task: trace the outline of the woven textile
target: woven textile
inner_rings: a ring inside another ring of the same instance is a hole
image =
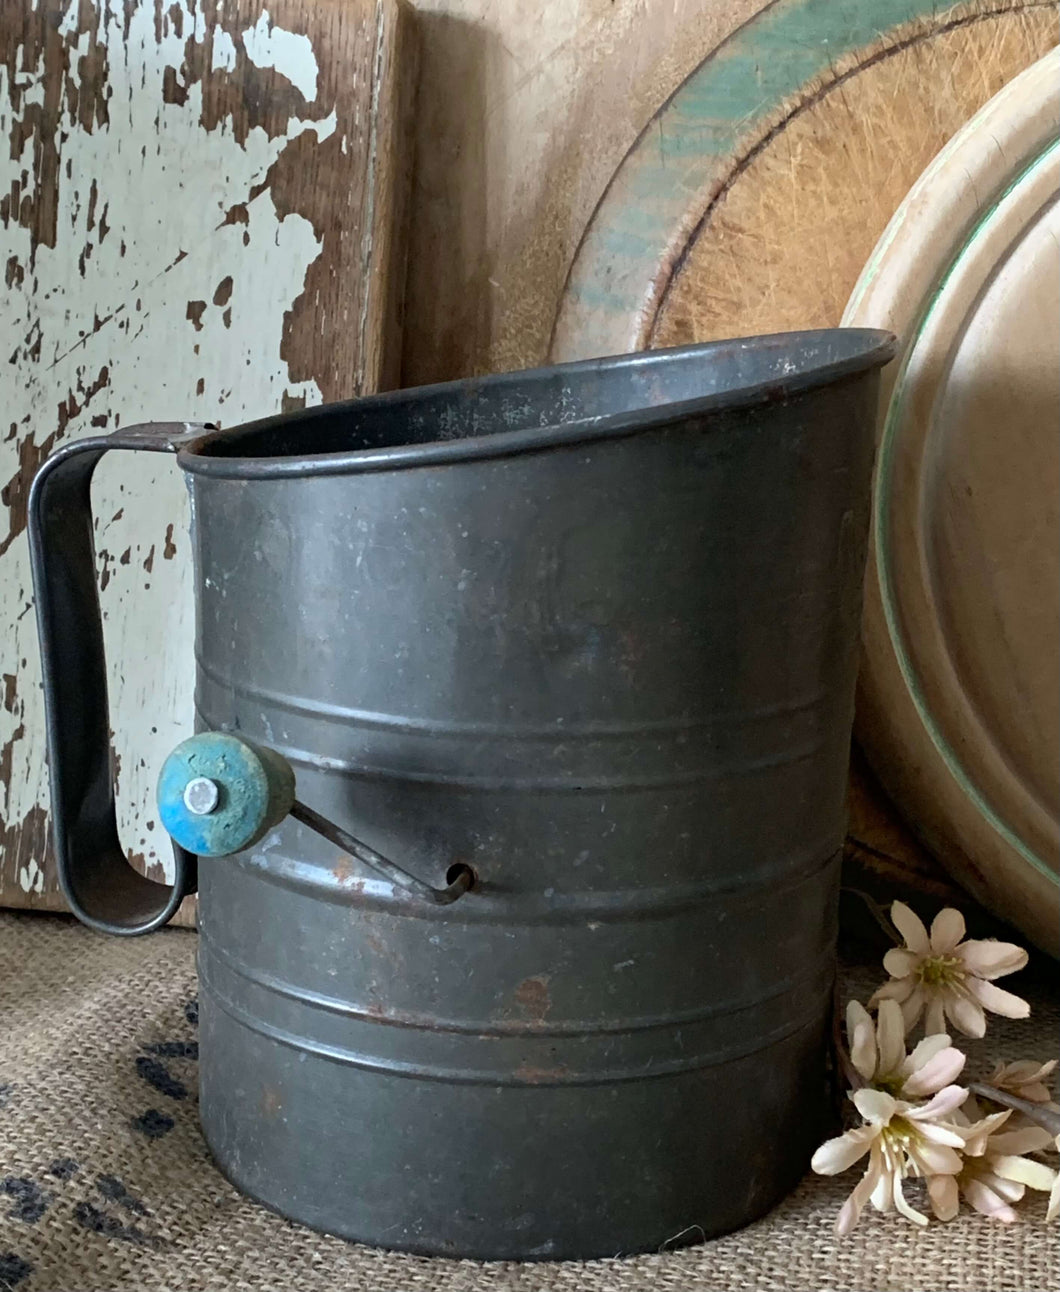
[[[323,1236],[286,1221],[238,1195],[211,1164],[197,1122],[195,934],[176,929],[133,941],[101,937],[63,918],[0,914],[0,1292],[135,1288],[240,1292],[245,1289],[346,1289],[350,1292],[740,1292],[876,1292],[1040,1292],[1060,1286],[1060,1226],[1043,1224],[1044,1198],[1036,1195],[1023,1205],[1021,1224],[1005,1228],[965,1211],[950,1225],[933,1224],[923,1233],[896,1217],[867,1212],[858,1229],[844,1242],[833,1238],[833,1217],[857,1174],[827,1180],[810,1177],[770,1215],[738,1233],[680,1252],[577,1264],[484,1264],[392,1254]],[[1031,1023],[992,1023],[990,1057],[1050,1056],[1058,1047],[1056,965],[1045,964],[1010,982],[1034,1004]],[[875,969],[847,966],[850,989],[864,994],[880,976]]]

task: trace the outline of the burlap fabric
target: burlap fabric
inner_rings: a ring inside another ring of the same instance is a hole
[[[970,1213],[922,1232],[895,1217],[868,1213],[852,1237],[840,1242],[831,1233],[836,1210],[856,1178],[808,1179],[768,1217],[738,1233],[680,1252],[587,1263],[520,1265],[431,1260],[364,1248],[296,1226],[242,1198],[212,1166],[197,1124],[195,934],[177,929],[134,941],[104,938],[60,917],[0,915],[0,1292],[135,1288],[240,1292],[245,1289],[348,1289],[352,1292],[666,1292],[874,1291],[1042,1292],[1060,1286],[1057,1227],[1043,1225],[1044,1201],[1035,1196],[1020,1224],[1006,1229]],[[1018,984],[1035,1006],[1031,1024],[997,1024],[991,1050],[1003,1058],[1055,1054],[1059,1034],[1054,966],[1042,966]],[[862,992],[879,976],[862,968],[851,977]]]

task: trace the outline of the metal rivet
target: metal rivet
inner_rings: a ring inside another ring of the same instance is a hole
[[[213,812],[218,806],[220,795],[219,786],[211,779],[204,777],[196,777],[186,784],[183,796],[183,801],[188,811],[196,815],[207,815]]]

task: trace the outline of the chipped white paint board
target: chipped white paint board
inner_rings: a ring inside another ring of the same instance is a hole
[[[289,407],[352,396],[391,383],[402,272],[403,138],[412,73],[406,19],[394,0],[276,0],[272,3],[132,3],[125,0],[38,0],[0,9],[0,220],[7,289],[0,330],[5,365],[0,475],[0,904],[54,908],[60,904],[46,848],[48,796],[43,717],[25,528],[28,486],[42,457],[65,441],[146,420],[179,418],[233,424]],[[186,492],[175,464],[146,454],[105,457],[93,486],[122,838],[149,874],[168,873],[171,852],[154,812],[154,785],[161,761],[192,726],[193,628]]]

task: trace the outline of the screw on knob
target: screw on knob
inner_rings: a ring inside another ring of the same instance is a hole
[[[294,800],[295,776],[285,759],[273,750],[258,746],[233,733],[203,731],[178,745],[165,760],[159,778],[157,799],[161,822],[180,847],[200,857],[228,856],[250,847],[285,818]]]
[[[220,797],[220,790],[216,782],[206,777],[196,777],[189,781],[184,790],[183,797],[184,804],[188,811],[198,816],[207,815],[215,811],[218,805]]]

